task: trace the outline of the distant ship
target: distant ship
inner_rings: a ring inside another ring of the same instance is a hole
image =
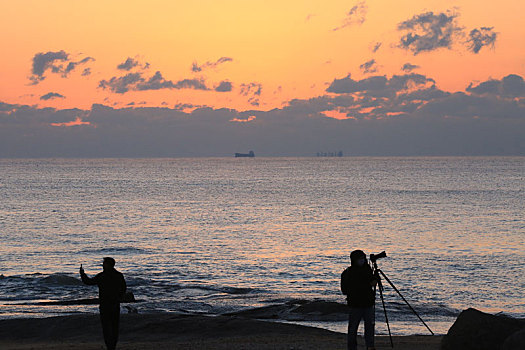
[[[254,153],[255,152],[251,151],[248,153],[235,153],[235,157],[255,157]]]

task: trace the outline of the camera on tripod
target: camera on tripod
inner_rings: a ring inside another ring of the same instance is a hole
[[[392,348],[393,348],[393,342],[389,323],[385,304],[383,294],[383,286],[381,280],[383,277],[403,300],[406,304],[419,319],[430,332],[433,336],[434,335],[433,331],[429,328],[427,324],[423,321],[419,315],[408,302],[401,293],[390,280],[380,268],[378,268],[376,260],[387,257],[386,253],[387,252],[383,251],[377,254],[370,254],[370,261],[372,265],[374,275],[377,279],[377,284],[381,299],[388,331],[389,336]]]
[[[375,262],[378,259],[387,257],[385,250],[380,253],[376,254],[370,254],[370,260],[371,262]]]

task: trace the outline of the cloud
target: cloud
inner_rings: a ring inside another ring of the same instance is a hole
[[[41,96],[40,99],[41,100],[48,100],[58,98],[64,98],[66,97],[58,93],[52,92],[50,92],[46,94]]]
[[[82,65],[95,60],[91,57],[86,57],[79,61],[72,61],[69,54],[62,50],[55,52],[50,51],[45,53],[37,53],[33,58],[31,74],[32,74],[29,78],[34,86],[46,78],[45,74],[49,71],[56,74],[60,74],[64,77],[68,77],[69,73],[75,70],[77,66]]]
[[[217,60],[218,61],[212,62],[208,61],[205,63],[199,66],[195,61],[192,65],[191,71],[195,72],[200,72],[206,69],[213,69],[222,64],[228,62],[232,62],[233,60],[232,58],[228,57],[222,57]]]
[[[37,84],[41,81],[45,79],[44,73],[48,70],[50,70],[55,73],[60,73],[63,69],[63,63],[69,59],[69,55],[65,51],[51,52],[52,51],[44,53],[38,53],[33,57],[32,70],[32,75],[29,79],[34,83],[32,84]]]
[[[209,90],[205,84],[204,80],[200,79],[184,79],[179,81],[175,84],[173,88],[178,89],[186,89],[205,90]]]
[[[372,49],[371,49],[373,53],[376,53],[382,45],[382,43],[381,42],[377,42],[373,47]]]
[[[99,88],[107,89],[115,93],[123,94],[132,91],[142,91],[168,89],[183,89],[210,90],[203,79],[183,79],[175,82],[164,77],[160,71],[156,71],[152,76],[147,76],[150,63],[142,63],[138,60],[128,57],[125,61],[117,66],[117,69],[128,72],[121,76],[115,76],[109,79],[104,79],[99,81]],[[137,66],[141,69],[134,70]]]
[[[409,63],[405,63],[401,68],[401,70],[407,73],[409,73],[415,69],[420,68],[418,65],[414,65]]]
[[[328,92],[340,94],[345,93],[350,93],[366,91],[374,91],[385,90],[388,79],[384,76],[375,76],[371,77],[358,81],[352,79],[350,74],[345,77],[340,79],[335,79],[326,90]]]
[[[415,16],[410,19],[398,24],[398,30],[407,33],[401,37],[399,47],[410,50],[416,55],[422,52],[427,52],[442,48],[450,48],[456,36],[461,33],[462,29],[457,23],[457,14],[451,13],[443,13],[435,14],[432,12],[427,12]]]
[[[118,109],[96,104],[86,110],[71,109],[59,110],[51,108],[0,103],[0,157],[162,157],[231,156],[240,149],[252,149],[260,156],[311,156],[324,149],[342,150],[345,155],[378,156],[405,155],[525,155],[525,83],[522,76],[511,74],[504,77],[471,84],[464,91],[448,92],[438,89],[432,77],[411,73],[391,76],[375,76],[359,80],[350,79],[350,75],[334,81],[329,89],[338,89],[340,93],[329,93],[312,98],[291,100],[285,106],[267,111],[251,110],[243,112],[226,108],[216,109],[198,105],[180,104],[173,108],[127,107]],[[260,95],[259,88],[255,82],[244,86],[246,96]]]
[[[215,89],[215,91],[220,92],[228,92],[232,91],[232,83],[228,81],[222,81]]]
[[[478,29],[474,29],[470,31],[467,41],[468,49],[473,52],[477,54],[481,49],[481,48],[485,46],[494,47],[495,41],[496,43],[497,34],[498,33],[494,32],[492,27],[482,27]]]
[[[87,57],[77,62],[71,61],[70,61],[64,70],[62,74],[63,77],[67,77],[69,73],[76,69],[77,66],[80,65],[85,64],[91,61],[94,61],[94,58],[90,57]],[[83,74],[85,71],[84,69]]]
[[[361,69],[363,73],[372,73],[377,72],[378,66],[376,61],[374,60],[376,59],[372,59],[360,65],[360,69]]]
[[[368,7],[365,1],[361,1],[354,6],[347,14],[344,20],[342,25],[333,29],[333,31],[337,31],[350,26],[355,25],[359,25],[363,24],[366,18]]]
[[[510,98],[521,97],[521,98],[525,97],[525,84],[524,80],[521,76],[514,74],[510,74],[500,80],[494,79],[488,80],[479,84],[474,87],[472,82],[466,89],[466,91],[477,95],[494,95],[494,96]]]
[[[108,80],[101,80],[99,83],[99,88],[107,89],[115,93],[123,94],[132,91],[160,90],[161,89],[183,89],[210,90],[206,86],[204,81],[199,79],[184,79],[177,82],[174,82],[170,80],[166,80],[162,75],[160,71],[157,71],[154,75],[148,78],[144,78],[143,73],[139,72],[129,73],[120,77],[113,77]]]
[[[139,91],[152,90],[168,89],[179,88],[171,81],[165,79],[162,75],[160,71],[158,71],[147,80],[138,82],[134,88],[134,89]]]
[[[244,96],[248,97],[248,101],[251,105],[255,106],[259,106],[260,104],[260,98],[262,91],[262,84],[258,83],[249,83],[247,84],[241,84],[240,89],[240,94]]]
[[[125,75],[120,77],[113,77],[108,80],[101,80],[99,83],[99,88],[108,89],[112,92],[122,94],[127,92],[131,90],[136,90],[136,84],[145,80],[140,73],[129,73]]]
[[[91,75],[91,68],[87,67],[89,68],[85,68],[82,73],[82,74],[80,75],[85,76]]]
[[[131,69],[140,65],[140,62],[130,57],[128,57],[125,62],[122,63],[117,66],[117,69],[126,71],[130,71]]]

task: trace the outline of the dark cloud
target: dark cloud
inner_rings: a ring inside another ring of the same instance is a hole
[[[67,77],[69,73],[73,71],[79,65],[85,64],[95,59],[91,57],[87,57],[79,61],[72,61],[69,54],[62,50],[55,52],[37,53],[33,58],[31,74],[32,74],[29,78],[32,82],[32,84],[37,84],[46,78],[45,73],[49,71],[52,73],[60,74],[64,77]]]
[[[91,68],[87,67],[89,68],[85,68],[82,73],[82,74],[80,75],[85,76],[91,75]]]
[[[371,77],[358,81],[352,79],[350,74],[344,78],[339,79],[335,79],[330,85],[326,91],[328,92],[341,94],[344,93],[350,93],[368,91],[374,91],[385,90],[388,79],[384,76],[377,76]]]
[[[130,57],[128,57],[125,62],[122,63],[117,66],[117,69],[127,71],[129,71],[135,67],[139,66],[140,64],[140,62]]]
[[[154,75],[148,78],[144,78],[142,72],[127,73],[126,75],[119,77],[113,77],[108,80],[102,80],[98,83],[100,88],[107,89],[115,93],[123,94],[132,91],[160,90],[161,89],[184,89],[209,90],[206,86],[204,81],[199,79],[184,79],[175,83],[170,80],[166,80],[162,75],[160,71],[157,71]]]
[[[135,90],[136,84],[145,80],[140,73],[129,73],[125,75],[120,77],[113,77],[109,80],[101,80],[99,83],[99,87],[104,89],[108,89],[112,92],[122,94],[127,92],[131,90]]]
[[[62,74],[63,77],[67,77],[68,74],[74,70],[79,65],[85,64],[91,61],[94,61],[94,58],[90,57],[87,57],[77,62],[70,61],[64,70]],[[88,69],[90,68],[85,68]],[[85,71],[84,69],[84,71],[83,74]]]
[[[194,72],[200,72],[204,70],[205,69],[212,69],[224,63],[233,61],[233,59],[229,57],[222,57],[217,60],[218,61],[212,62],[209,61],[201,65],[198,65],[197,62],[193,62],[191,70]]]
[[[360,69],[361,69],[363,73],[373,73],[377,72],[378,68],[378,66],[374,58],[360,65]]]
[[[30,78],[34,84],[37,84],[41,81],[45,79],[44,73],[48,70],[50,70],[55,73],[59,73],[62,72],[64,62],[68,61],[69,55],[65,51],[51,52],[52,51],[44,53],[38,53],[33,57],[32,70],[32,75]]]
[[[376,53],[382,45],[382,43],[380,42],[378,42],[373,46],[372,51],[374,53]]]
[[[162,75],[160,71],[157,71],[154,75],[147,80],[146,81],[138,82],[136,86],[135,85],[135,90],[142,91],[147,90],[151,90],[170,89],[177,88],[175,84],[171,81],[165,79]]]
[[[407,73],[409,73],[415,69],[420,68],[418,65],[414,65],[409,63],[405,63],[401,68],[401,70]]]
[[[378,156],[401,155],[525,155],[525,139],[522,134],[525,127],[525,83],[521,76],[511,74],[501,79],[472,84],[466,90],[452,93],[443,91],[436,87],[432,78],[417,74],[378,76],[353,81],[350,76],[335,80],[345,92],[324,95],[309,99],[294,99],[285,106],[268,111],[249,110],[243,112],[231,109],[215,109],[198,105],[180,104],[172,108],[137,107],[137,104],[118,109],[96,104],[88,110],[66,110],[0,103],[0,157],[160,157],[231,156],[240,149],[252,149],[261,156],[312,156],[321,149],[340,149],[347,155]],[[252,96],[259,90],[256,83],[244,86],[246,96]],[[339,121],[329,116],[348,118]]]
[[[138,72],[132,73],[127,73],[126,75],[119,77],[113,77],[108,80],[101,80],[98,86],[103,89],[107,89],[115,93],[123,94],[129,91],[143,91],[150,90],[173,89],[184,89],[209,90],[203,80],[197,79],[184,79],[175,83],[170,80],[166,80],[158,70],[154,75],[149,78],[144,78],[142,73]]]
[[[64,98],[66,97],[58,93],[52,92],[50,92],[46,94],[41,96],[40,99],[41,100],[48,100],[58,98]]]
[[[209,90],[202,79],[185,79],[178,81],[174,86],[175,89],[186,89],[205,90]]]
[[[184,79],[175,82],[164,77],[160,71],[156,71],[152,76],[148,77],[147,76],[150,63],[142,63],[138,60],[128,57],[125,61],[117,66],[118,69],[129,72],[122,76],[118,77],[113,77],[108,80],[102,80],[98,83],[100,88],[107,89],[113,92],[122,94],[131,91],[142,91],[168,89],[183,89],[210,90],[206,85],[204,79]],[[216,62],[221,62],[228,58],[222,58]],[[141,69],[134,70],[137,66]]]
[[[492,27],[483,27],[471,30],[468,37],[467,43],[469,50],[477,54],[481,49],[481,48],[485,46],[494,47],[495,41],[496,43],[497,34],[498,33],[494,32]]]
[[[410,19],[400,23],[398,26],[398,30],[405,32],[400,41],[400,47],[411,51],[416,55],[422,52],[435,50],[441,48],[450,48],[454,40],[456,35],[461,33],[462,29],[457,23],[457,14],[451,13],[443,13],[435,14],[432,12],[427,12],[415,16]]]
[[[250,83],[248,84],[241,84],[240,89],[240,94],[244,96],[248,97],[248,101],[251,105],[255,106],[259,106],[260,104],[260,98],[262,91],[262,84],[258,83]]]
[[[368,7],[365,1],[361,1],[354,6],[347,14],[344,20],[342,25],[333,29],[333,31],[337,31],[344,28],[354,25],[359,25],[363,24],[366,18]]]
[[[467,87],[466,91],[477,95],[494,95],[502,97],[512,98],[517,97],[525,98],[525,83],[523,78],[518,75],[512,74],[507,76],[500,80],[492,79],[481,83],[475,86],[474,87],[472,83]]]
[[[222,81],[215,89],[215,91],[220,92],[228,92],[232,91],[232,83],[228,81]]]

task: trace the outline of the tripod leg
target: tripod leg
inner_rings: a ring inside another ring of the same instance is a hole
[[[382,291],[383,288],[381,282],[379,278],[378,280],[378,288],[380,293],[380,297],[381,299],[385,317],[385,320],[386,322],[389,335],[390,343],[391,343],[391,347],[394,348],[391,332],[388,319],[386,308]]]
[[[390,285],[397,293],[408,306],[412,311],[424,325],[430,332],[433,336],[434,334],[434,333],[429,327],[422,319],[419,315],[412,307],[399,291],[384,273],[382,270],[378,269],[377,270],[385,279]]]

